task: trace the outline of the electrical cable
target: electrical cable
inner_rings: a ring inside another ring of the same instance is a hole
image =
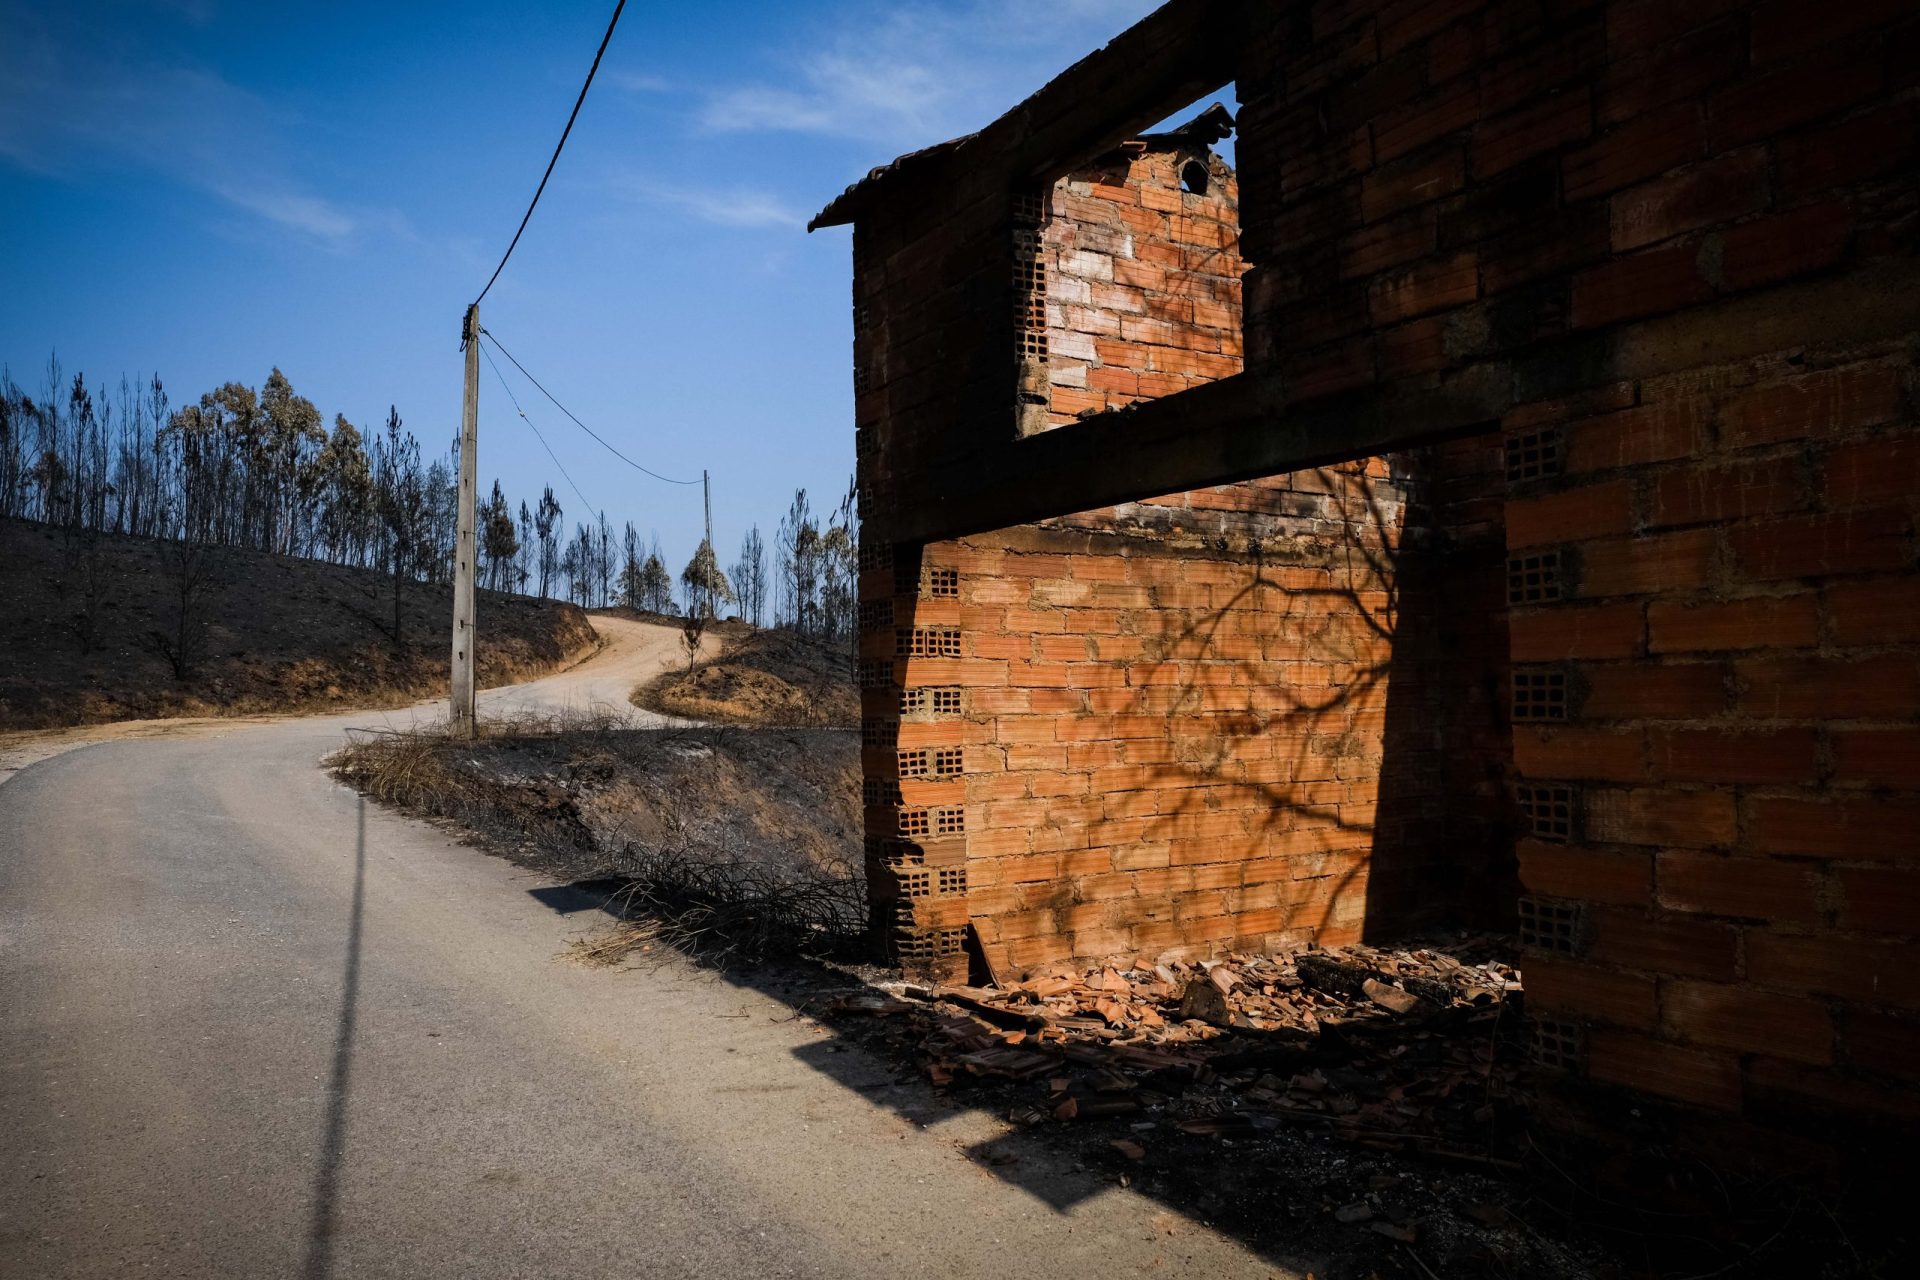
[[[480,331],[538,390],[566,416],[609,452],[631,467],[657,480],[674,485],[692,485],[704,483],[702,479],[682,480],[664,476],[632,460],[595,432],[556,399],[499,341],[490,331],[483,327]]]
[[[598,510],[585,496],[561,463],[536,426],[518,403],[497,364],[483,346],[481,350],[519,416],[529,427],[572,490],[580,499],[589,515]]]
[[[484,298],[500,275],[526,228],[562,152],[624,8],[625,0],[619,0],[558,143],[523,218],[499,264],[473,304],[477,306]]]

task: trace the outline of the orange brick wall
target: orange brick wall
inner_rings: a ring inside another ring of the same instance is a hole
[[[1920,608],[1913,517],[1920,476],[1909,351],[1899,345],[1807,360],[1796,350],[1613,387],[1518,414],[1513,431],[1562,455],[1555,474],[1519,485],[1507,509],[1511,555],[1559,560],[1542,585],[1551,599],[1516,608],[1512,625],[1517,678],[1556,681],[1561,693],[1515,727],[1515,760],[1526,801],[1559,788],[1570,808],[1520,845],[1521,870],[1536,910],[1578,922],[1530,981],[1530,999],[1546,1018],[1585,1030],[1588,1074],[1723,1111],[1789,1109],[1830,1102],[1920,1116],[1909,1082],[1919,1078],[1920,834]]]
[[[1487,845],[1513,850],[1541,1061],[1574,1085],[1624,1086],[1680,1105],[1681,1126],[1738,1116],[1740,1132],[1821,1134],[1836,1115],[1920,1124],[1920,1008],[1911,974],[1920,956],[1920,743],[1915,353],[1920,347],[1920,16],[1904,3],[1328,0],[1243,8],[1238,42],[1237,243],[1246,375],[1286,413],[1331,405],[1482,404],[1499,434],[1388,459],[1393,626],[1361,657],[1391,655],[1386,693],[1354,693],[1350,738],[1378,757],[1351,777],[1290,777],[1292,788],[1374,788],[1363,922],[1403,923],[1417,901],[1498,903],[1511,888]],[[960,742],[960,773],[922,784],[958,826],[923,853],[966,873],[907,906],[912,944],[957,964],[969,926],[1025,950],[1267,939],[1297,926],[1351,927],[1309,851],[1275,881],[1292,810],[1256,805],[1257,774],[1292,751],[1284,715],[1243,732],[1261,697],[1323,687],[1320,672],[1248,648],[1249,636],[1291,636],[1286,592],[1218,631],[1219,655],[1154,650],[1148,642],[1208,618],[1243,574],[1317,569],[1355,527],[1290,505],[1316,496],[1293,479],[1168,498],[903,555],[955,572],[943,597],[890,596],[893,619],[949,617],[955,657],[913,658],[886,680],[937,678],[960,692],[947,719],[897,730]],[[1098,329],[1172,300],[1108,291],[1113,319],[1015,300],[1026,350],[1068,343],[1063,364],[1008,371],[1008,343],[962,337],[1006,307],[1005,223],[978,186],[946,236],[931,168],[855,232],[863,494],[938,465],[968,466],[968,440],[1002,428],[1011,394],[1024,432],[1170,388],[1144,373],[1206,379],[1208,368],[1155,366],[1203,350],[1205,338],[1102,351]],[[1032,243],[1063,288],[1148,200],[1106,200],[1069,185],[1048,207],[1090,229]],[[1159,665],[1201,700],[1149,724],[1125,708],[1171,695],[1147,677]],[[1017,651],[1029,665],[1119,684],[999,686]],[[1212,838],[1238,851],[1188,880],[1174,855]],[[1398,841],[1387,798],[1403,794],[1435,837]],[[1151,240],[1106,254],[1116,275],[1171,252]],[[1071,594],[1104,587],[1129,607],[1035,597],[1041,586]],[[1096,87],[1119,71],[1096,57],[1070,74]],[[1072,735],[1106,717],[1116,734],[1090,748]],[[1309,733],[1304,773],[1325,772]],[[1165,867],[1116,864],[1165,850]],[[894,579],[862,582],[876,606]],[[1330,612],[1336,631],[1371,614]]]
[[[1239,372],[1242,366],[1237,181],[1229,165],[1203,150],[1192,152],[1159,151],[1120,155],[1061,179],[1051,187],[1049,214],[1038,237],[1048,266],[1045,315],[1049,359],[1028,374],[1037,388],[1044,378],[1047,426],[1063,425],[1079,416],[1165,395]],[[1205,166],[1209,178],[1203,195],[1181,189],[1181,169],[1188,163]]]
[[[1172,495],[900,553],[912,563],[874,564],[862,582],[870,881],[877,936],[909,963],[957,975],[975,944],[1015,967],[1051,959],[1330,943],[1409,926],[1448,911],[1497,916],[1512,899],[1503,768],[1507,749],[1494,674],[1463,680],[1464,663],[1502,663],[1497,438],[1471,445]],[[1039,260],[1018,315],[1046,325],[1044,342],[1023,347],[1019,384],[1050,430],[1080,415],[1179,391],[1240,370],[1236,177],[1206,149],[1131,147],[1053,183],[1036,226],[1012,232]],[[1483,610],[1445,636],[1434,603],[1446,592]],[[1439,547],[1442,512],[1481,523]],[[1447,844],[1449,771],[1460,796],[1456,844]],[[1182,191],[1183,165],[1206,165],[1206,192]]]
[[[1920,1120],[1920,889],[1920,599],[1913,357],[1920,316],[1913,286],[1886,288],[1888,272],[1910,279],[1920,202],[1920,18],[1909,4],[1758,0],[1700,5],[1631,0],[1555,5],[1359,3],[1283,7],[1257,23],[1237,88],[1248,369],[1283,376],[1293,398],[1496,371],[1519,404],[1504,419],[1512,481],[1504,519],[1515,596],[1510,631],[1517,817],[1537,830],[1518,844],[1528,992],[1546,1061],[1575,1081],[1626,1086],[1704,1111],[1766,1123],[1850,1112],[1876,1123]]]
[[[1300,490],[1273,487],[1262,494],[1309,496],[1335,508],[1348,491],[1383,494],[1384,527],[1352,521],[1367,542],[1346,547],[1292,543],[1273,564],[1246,554],[1204,556],[1125,534],[1030,528],[934,547],[927,560],[960,570],[961,614],[972,655],[1001,663],[966,691],[965,715],[980,739],[965,791],[980,832],[968,842],[968,914],[988,944],[1002,944],[1016,966],[1071,956],[1142,953],[1355,938],[1364,915],[1392,666],[1388,553],[1401,505],[1383,464],[1362,475],[1306,474]]]
[[[1505,871],[1505,726],[1480,627],[1499,623],[1499,556],[1433,548],[1435,497],[1465,486],[1484,494],[1498,441],[1474,448],[1380,460],[1172,497],[926,547],[915,564],[874,565],[861,584],[869,606],[862,643],[869,785],[897,778],[906,827],[886,794],[871,795],[869,863],[878,932],[908,960],[956,975],[965,966],[968,925],[993,958],[1020,967],[1052,959],[1263,949],[1392,933],[1445,915],[1500,916],[1514,893]],[[1458,637],[1436,626],[1435,591],[1484,610]]]

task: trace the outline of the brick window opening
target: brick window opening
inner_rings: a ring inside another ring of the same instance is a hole
[[[897,721],[876,719],[863,719],[861,728],[863,745],[890,748],[898,742],[899,726]]]
[[[897,753],[897,767],[900,778],[916,778],[929,776],[931,770],[928,750],[923,749],[901,751]]]
[[[890,687],[894,682],[894,664],[890,661],[860,662],[858,672],[860,687],[864,689],[874,689]]]
[[[871,541],[862,541],[858,548],[858,563],[861,572],[879,571],[892,568],[894,563],[894,549],[891,543]]]
[[[942,836],[963,834],[965,829],[964,810],[957,806],[950,806],[932,810],[933,834]]]
[[[1509,435],[1505,442],[1507,482],[1514,484],[1560,475],[1562,468],[1562,439],[1559,427],[1549,427]]]
[[[909,898],[929,896],[933,891],[933,874],[930,870],[915,869],[913,870],[897,870],[895,873],[901,896]]]
[[[1575,822],[1575,788],[1559,784],[1521,784],[1517,789],[1518,804],[1533,836],[1544,841],[1564,843],[1572,839]]]
[[[1035,180],[1023,175],[1009,190],[1016,206],[1007,244],[1011,261],[1016,436],[1023,439],[1112,412],[1142,400],[1173,397],[1242,370],[1243,310],[1239,179],[1213,144],[1233,134],[1235,118],[1218,99],[1233,90],[1226,84],[1194,101],[1167,100],[1163,119],[1184,119],[1171,133],[1113,133],[1051,163],[1043,201],[1026,197]],[[1128,191],[1127,201],[1161,213],[1146,219],[1125,217],[1106,201],[1079,198],[1090,191]],[[1091,341],[1094,331],[1125,341]]]
[[[1519,939],[1522,946],[1572,956],[1580,953],[1586,942],[1586,908],[1584,903],[1563,899],[1523,896],[1518,901]]]
[[[912,629],[902,628],[896,634],[896,655],[901,657],[956,658],[961,656],[961,630],[956,627],[917,627]]]
[[[955,568],[929,567],[925,571],[922,590],[923,595],[929,598],[957,598],[959,594],[958,572]]]
[[[964,749],[956,747],[935,750],[932,754],[932,772],[934,776],[943,777],[956,776],[964,772]]]
[[[1507,563],[1508,605],[1524,605],[1557,601],[1563,598],[1563,553],[1556,551],[1510,557]]]
[[[1540,1017],[1534,1017],[1531,1047],[1532,1058],[1536,1065],[1546,1070],[1574,1073],[1581,1071],[1584,1060],[1584,1032],[1579,1023],[1568,1020]]]
[[[1516,669],[1511,673],[1512,689],[1511,714],[1514,722],[1554,722],[1568,720],[1568,676],[1564,670],[1549,668],[1532,670]]]
[[[900,836],[907,837],[925,837],[931,833],[930,811],[925,808],[906,808],[900,810],[897,816],[897,829]]]
[[[864,779],[863,784],[863,799],[866,807],[877,807],[896,806],[901,803],[901,791],[898,781],[894,779]]]
[[[932,696],[932,711],[937,714],[959,714],[961,709],[961,690],[957,688],[937,688],[930,691]]]
[[[885,630],[892,627],[894,622],[893,603],[889,598],[861,603],[858,608],[859,624],[861,631]]]

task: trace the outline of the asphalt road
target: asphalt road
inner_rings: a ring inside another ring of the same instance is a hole
[[[0,786],[0,1277],[91,1277],[1078,1276],[1283,1274],[1228,1239],[1012,1137],[991,1116],[941,1110],[924,1090],[765,995],[682,965],[608,972],[565,960],[567,943],[602,922],[525,872],[363,801],[317,767],[349,726],[405,723],[409,712],[258,723],[90,744],[21,768]],[[598,658],[542,681],[482,696],[492,710],[623,704],[631,683],[676,655],[676,632],[597,619],[613,642]],[[967,1153],[995,1139],[1019,1159],[993,1167]]]

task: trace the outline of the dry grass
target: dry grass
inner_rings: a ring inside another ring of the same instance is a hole
[[[808,730],[750,732],[726,729],[631,730],[607,713],[568,714],[483,722],[478,742],[455,741],[442,732],[363,732],[328,762],[338,777],[386,804],[458,824],[497,852],[567,879],[616,879],[622,886],[609,905],[621,923],[577,946],[574,959],[595,965],[628,962],[658,947],[716,963],[755,963],[777,956],[849,955],[857,949],[867,920],[864,884],[855,855],[858,845],[857,746],[845,732]]]
[[[591,837],[563,808],[546,804],[511,777],[503,779],[478,766],[483,744],[555,740],[569,734],[606,735],[623,727],[612,712],[592,710],[551,713],[522,712],[510,717],[481,718],[476,725],[476,740],[454,739],[445,725],[437,724],[412,730],[348,729],[349,744],[329,758],[326,765],[343,781],[381,802],[423,816],[448,819],[474,828],[481,833],[508,823],[532,846],[590,847]]]
[[[698,664],[691,672],[676,668],[633,691],[632,702],[646,709],[710,723],[752,726],[857,727],[861,715],[851,650],[845,643],[826,643],[804,638],[787,629],[718,632],[725,646],[720,655]]]
[[[669,851],[647,851],[634,858],[635,869],[608,905],[623,917],[621,924],[575,944],[574,959],[601,966],[626,963],[659,944],[715,964],[758,963],[777,956],[849,957],[858,950],[867,911],[862,880],[848,871],[823,869],[805,878],[776,873],[750,862],[712,862]]]

